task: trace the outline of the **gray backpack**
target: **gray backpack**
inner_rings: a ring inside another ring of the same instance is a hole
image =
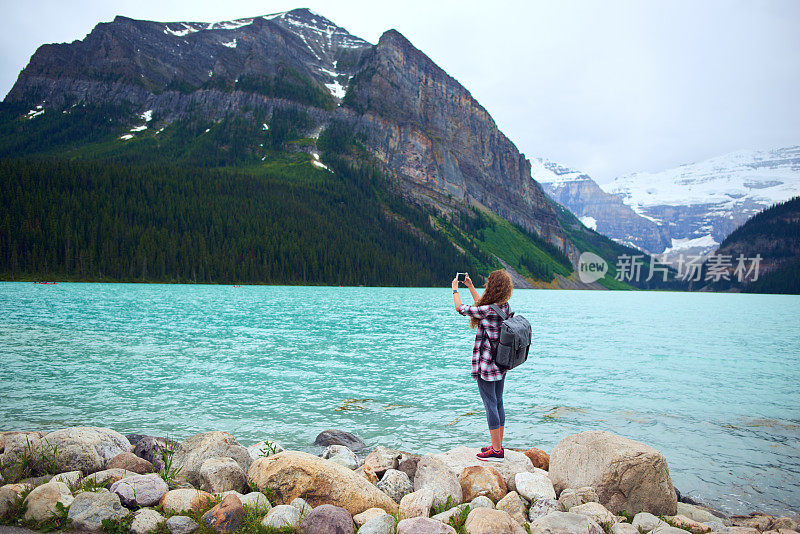
[[[498,342],[492,346],[495,364],[502,370],[512,369],[522,364],[527,360],[531,339],[531,326],[527,319],[512,312],[509,306],[507,315],[494,303],[491,307],[503,320],[501,324],[500,334]]]

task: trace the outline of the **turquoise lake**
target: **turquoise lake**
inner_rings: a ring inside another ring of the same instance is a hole
[[[330,427],[359,434],[370,447],[379,444],[416,452],[440,452],[459,445],[480,446],[489,443],[482,405],[469,373],[474,332],[453,309],[450,289],[104,284],[66,284],[0,283],[0,430],[46,430],[79,425],[103,425],[125,433],[165,434],[180,439],[205,430],[228,430],[245,446],[269,437],[287,447],[309,450],[317,433]],[[566,435],[592,429],[605,429],[646,443],[666,454],[674,484],[684,494],[729,513],[759,510],[779,514],[800,508],[800,297],[732,294],[515,290],[511,307],[531,320],[534,338],[529,362],[508,374],[505,388],[506,446],[549,450]],[[471,303],[467,289],[460,295]]]

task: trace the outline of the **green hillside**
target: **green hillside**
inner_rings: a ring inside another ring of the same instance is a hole
[[[149,122],[120,107],[79,106],[62,113],[48,111],[33,119],[24,118],[26,109],[5,104],[0,107],[0,192],[4,209],[0,219],[0,278],[8,280],[95,280],[116,281],[437,286],[447,284],[455,271],[470,271],[477,279],[500,266],[497,255],[528,277],[550,281],[555,273],[567,276],[573,270],[564,256],[553,246],[497,216],[464,207],[445,216],[432,213],[400,194],[347,129],[335,123],[316,140],[301,136],[315,125],[310,117],[298,108],[278,109],[269,115],[232,116],[218,121],[187,119],[167,124],[154,115]],[[315,166],[308,150],[317,144],[328,170]]]

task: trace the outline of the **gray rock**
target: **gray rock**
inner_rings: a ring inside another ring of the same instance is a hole
[[[326,447],[332,445],[343,445],[354,451],[363,449],[366,445],[359,437],[351,433],[339,430],[332,429],[321,432],[314,441],[314,445],[322,447]]]
[[[206,459],[201,466],[199,472],[200,489],[212,493],[221,493],[232,490],[235,491],[243,491],[247,486],[247,480],[245,472],[239,464],[233,459],[229,457],[215,457]]]
[[[692,534],[689,531],[667,525],[660,525],[651,531],[652,534]]]
[[[633,524],[623,522],[619,522],[614,524],[611,529],[611,534],[640,534],[637,528],[632,525]]]
[[[376,516],[375,516],[368,520],[358,529],[357,534],[395,534],[396,526],[395,518],[387,514],[381,514]]]
[[[682,515],[699,522],[711,522],[718,521],[720,519],[707,510],[698,506],[681,502],[677,502],[677,515]]]
[[[296,508],[300,511],[300,515],[301,519],[310,513],[314,508],[306,502],[303,498],[298,497],[294,499],[290,502],[290,506],[292,506]]]
[[[353,519],[349,512],[343,508],[328,504],[323,504],[313,509],[308,515],[301,519],[299,531],[302,534],[354,534]]]
[[[77,471],[71,471],[58,474],[53,477],[50,481],[62,482],[68,485],[76,484],[82,477],[82,472],[75,470]]]
[[[668,524],[652,514],[645,512],[640,512],[635,515],[632,521],[632,525],[642,532],[649,532],[658,527],[659,526],[668,526]]]
[[[137,473],[119,468],[112,468],[96,472],[84,477],[84,482],[93,482],[95,485],[106,486],[125,478],[139,475]]]
[[[322,458],[330,460],[350,469],[356,470],[359,466],[359,463],[354,453],[348,447],[341,445],[330,445],[322,452]]]
[[[243,506],[246,507],[260,510],[265,513],[269,511],[272,507],[266,496],[260,492],[250,492],[240,497]]]
[[[577,489],[571,488],[567,488],[562,491],[559,496],[558,499],[562,504],[565,510],[569,511],[572,507],[584,504],[590,502],[600,502],[597,495],[593,488],[587,486]]]
[[[383,478],[375,485],[396,502],[399,503],[404,496],[414,491],[414,487],[406,474],[398,470],[393,469],[389,469],[384,472]]]
[[[179,443],[162,437],[146,436],[137,441],[132,452],[137,456],[153,464],[154,467],[157,471],[163,467],[163,455],[165,448],[168,452],[177,450]]]
[[[573,513],[584,515],[601,525],[605,523],[609,524],[613,524],[617,518],[602,505],[598,502],[589,502],[587,503],[572,507],[569,511]]]
[[[556,494],[552,483],[547,475],[540,473],[522,472],[516,474],[514,478],[516,490],[521,496],[531,501],[537,498],[541,498],[556,499]]]
[[[171,534],[190,534],[199,528],[199,525],[192,519],[190,517],[177,515],[179,516],[172,516],[166,520],[166,525]]]
[[[419,460],[423,457],[416,455],[407,455],[406,457],[402,458],[399,462],[397,469],[398,470],[405,473],[413,484]]]
[[[74,500],[66,484],[59,482],[48,482],[33,489],[25,499],[26,510],[24,516],[25,520],[40,522],[48,519],[58,512],[58,503],[68,508]]]
[[[201,486],[200,470],[204,462],[211,458],[231,458],[238,463],[242,470],[246,473],[252,460],[247,449],[239,444],[233,436],[225,432],[213,431],[192,436],[181,442],[173,458],[174,466],[182,466],[182,474],[192,484],[197,487]]]
[[[354,515],[353,518],[356,527],[359,527],[365,523],[370,519],[378,515],[385,515],[388,513],[386,511],[380,508],[371,508],[359,513]]]
[[[163,516],[156,511],[150,508],[143,508],[134,512],[134,517],[130,528],[133,534],[147,534],[156,531],[165,520]]]
[[[134,506],[141,507],[152,506],[158,503],[162,496],[169,491],[169,487],[159,475],[153,474],[131,476],[118,481],[111,485],[110,491],[118,495],[123,504],[130,507]]]
[[[80,531],[100,532],[102,528],[102,521],[106,519],[113,520],[120,520],[128,516],[130,512],[123,507],[117,494],[106,491],[100,492],[82,492],[77,495],[69,508],[68,517],[72,522],[73,527]]]
[[[390,469],[397,469],[399,462],[403,455],[401,451],[390,449],[383,446],[379,446],[372,450],[364,460],[364,464],[372,469],[378,477],[382,477],[385,472]]]
[[[461,486],[457,475],[445,464],[440,460],[432,456],[425,456],[420,460],[418,464],[414,482],[414,489],[419,490],[423,488],[428,488],[433,492],[434,498],[434,506],[441,506],[447,503],[448,497],[452,497],[452,502],[460,505],[463,501],[463,495]]]
[[[583,515],[566,512],[560,512],[554,511],[538,518],[532,522],[530,526],[531,532],[536,532],[542,534],[604,534],[600,525]]]
[[[194,435],[181,442],[173,455],[173,466],[182,468],[181,475],[189,482],[197,488],[201,485],[200,469],[206,460],[214,458],[231,458],[241,467],[242,471],[246,473],[252,460],[246,448],[239,444],[233,436],[226,432],[213,431]]]
[[[132,447],[135,447],[138,442],[142,439],[149,436],[142,434],[129,434],[125,435],[125,436],[127,440],[128,440]]]
[[[263,519],[261,524],[266,527],[279,528],[287,527],[295,529],[299,526],[301,513],[299,509],[293,506],[287,505],[279,505],[272,508]]]
[[[80,470],[83,474],[90,474],[104,469],[107,462],[122,452],[130,451],[132,448],[129,441],[121,434],[108,428],[94,427],[72,427],[55,431],[45,435],[42,439],[41,446],[46,447],[52,447],[57,451],[55,459],[55,469],[58,473],[76,470]]]
[[[456,534],[456,531],[451,526],[436,520],[430,518],[418,517],[401,520],[397,525],[397,534]]]
[[[538,498],[531,501],[528,517],[530,521],[534,521],[539,518],[544,516],[552,512],[562,512],[563,508],[560,502],[554,499]]]
[[[469,504],[471,509],[480,508],[487,508],[494,509],[496,508],[494,503],[489,497],[485,496],[477,496],[471,500]]]

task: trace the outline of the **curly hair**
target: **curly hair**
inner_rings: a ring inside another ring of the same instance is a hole
[[[506,303],[511,297],[513,289],[513,282],[511,276],[504,270],[496,270],[491,272],[487,280],[486,287],[482,295],[475,305],[477,306]],[[479,325],[480,320],[474,317],[469,319],[471,328],[475,328]]]

